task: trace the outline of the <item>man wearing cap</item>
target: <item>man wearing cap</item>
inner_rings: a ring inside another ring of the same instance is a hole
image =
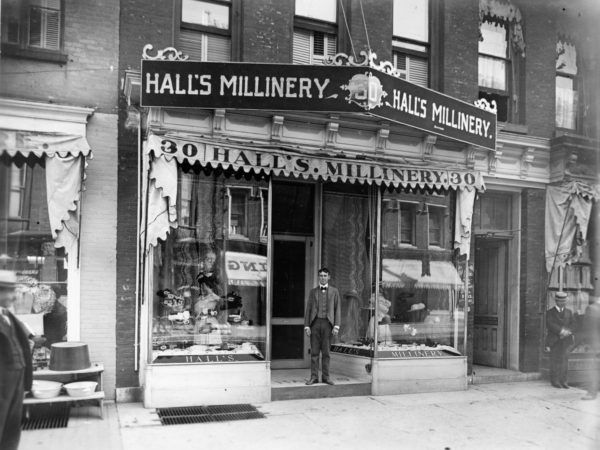
[[[567,293],[560,291],[555,293],[555,306],[547,311],[546,316],[546,322],[547,332],[546,343],[550,350],[550,379],[552,386],[559,388],[570,388],[567,382],[568,360],[568,354],[569,348],[573,341],[573,335],[574,319],[573,314],[570,310],[566,308],[567,297]]]
[[[587,394],[581,399],[586,400],[592,400],[596,398],[599,386],[600,370],[599,364],[600,352],[600,296],[590,296],[589,300],[589,304],[586,309],[583,324],[583,329],[586,343],[589,345],[593,354],[593,361],[592,368],[589,372],[588,377]]]
[[[32,378],[32,360],[28,338],[28,332],[25,327],[9,310],[16,299],[15,289],[16,285],[16,275],[12,271],[0,270],[0,450],[14,450],[18,448],[21,430],[21,421],[24,392],[31,390]]]
[[[322,382],[331,385],[335,383],[330,379],[329,369],[330,357],[329,353],[330,347],[330,337],[338,334],[340,328],[341,310],[340,294],[337,288],[329,285],[330,274],[328,268],[322,268],[318,270],[319,285],[310,291],[308,298],[304,322],[306,335],[310,337],[311,349],[311,378],[305,383],[309,386],[318,382],[319,356],[321,353],[321,360]]]

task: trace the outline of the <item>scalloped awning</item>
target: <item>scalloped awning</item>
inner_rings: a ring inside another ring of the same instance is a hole
[[[76,135],[57,133],[48,133],[0,129],[0,154],[6,153],[12,157],[19,154],[25,157],[32,155],[39,157],[46,156],[51,157],[58,156],[63,158],[69,156],[77,156],[82,155],[87,157],[91,155],[91,149],[85,137]]]
[[[285,149],[278,147],[263,146],[251,143],[220,143],[213,140],[197,136],[190,137],[172,133],[162,136],[150,134],[147,141],[146,151],[157,159],[163,158],[167,161],[198,163],[204,167],[229,169],[280,176],[293,176],[299,178],[338,182],[354,182],[399,187],[464,190],[471,191],[476,190],[483,191],[485,188],[482,175],[477,171],[436,168],[429,166],[408,166],[389,159],[370,157],[345,157],[339,154],[333,156],[313,153],[299,148]]]

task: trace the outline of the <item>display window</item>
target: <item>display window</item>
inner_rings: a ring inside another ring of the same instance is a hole
[[[465,332],[465,298],[464,267],[455,260],[451,240],[454,217],[453,205],[456,197],[453,192],[428,192],[401,190],[384,190],[378,200],[377,192],[358,187],[346,188],[334,185],[324,187],[323,202],[323,262],[331,271],[342,296],[342,322],[338,341],[332,350],[344,353],[385,358],[451,356],[464,354]],[[381,206],[379,227],[375,206],[379,200]],[[380,246],[378,253],[375,230],[379,230]],[[378,284],[374,281],[379,274]]]
[[[256,361],[266,359],[266,313],[268,202],[268,184],[267,180],[213,171],[195,171],[191,168],[179,167],[178,172],[178,227],[171,230],[166,240],[159,243],[154,252],[151,351],[151,363]]]
[[[28,327],[35,336],[34,364],[39,367],[45,367],[49,359],[50,348],[53,343],[67,340],[68,307],[67,292],[68,265],[63,248],[55,248],[48,213],[45,166],[43,158],[33,157],[25,158],[20,156],[10,157],[3,155],[0,162],[0,269],[16,271],[18,282],[16,290],[17,298],[14,304],[14,312]]]

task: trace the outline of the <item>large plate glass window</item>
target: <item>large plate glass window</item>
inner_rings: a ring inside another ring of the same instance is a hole
[[[464,354],[464,310],[463,281],[454,263],[450,236],[453,219],[450,206],[456,196],[448,192],[409,192],[397,190],[384,190],[382,198],[382,215],[381,268],[380,289],[377,303],[372,298],[371,305],[377,306],[369,320],[367,335],[375,340],[375,324],[377,324],[378,357],[393,357],[402,354],[428,356],[447,356]]]
[[[0,269],[15,271],[18,279],[17,298],[13,310],[38,338],[34,352],[34,364],[42,367],[47,366],[51,344],[67,340],[67,263],[63,248],[55,248],[50,225],[47,205],[45,169],[42,159],[32,156],[26,159],[18,155],[13,158],[4,155],[0,160]]]
[[[171,231],[167,239],[156,248],[154,259],[152,322],[152,348],[151,363],[252,361],[263,360],[266,354],[266,313],[268,185],[264,180],[241,178],[212,172],[208,175],[180,168],[178,181],[179,195],[178,227]]]
[[[227,0],[212,0],[208,1],[192,0],[181,0],[181,18],[177,49],[189,56],[189,60],[206,61],[231,61],[231,2]]]

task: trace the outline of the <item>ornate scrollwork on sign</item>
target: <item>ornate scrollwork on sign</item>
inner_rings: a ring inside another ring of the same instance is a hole
[[[474,101],[474,105],[477,106],[477,107],[495,114],[497,114],[497,104],[495,100],[492,100],[491,102],[484,98],[479,99]]]
[[[362,50],[359,54],[362,56],[362,60],[358,61],[353,56],[342,53],[338,53],[333,56],[328,56],[325,61],[325,64],[330,65],[347,66],[364,67],[368,67],[398,78],[401,78],[401,74],[390,61],[383,61],[379,63],[376,63],[377,55],[375,52]]]
[[[155,56],[150,55],[147,53],[153,50],[153,46],[150,44],[146,44],[143,49],[142,58],[146,60],[160,60],[179,61],[183,61],[188,60],[189,56],[188,55],[184,55],[182,51],[179,51],[173,47],[168,47],[162,50],[158,50]]]

